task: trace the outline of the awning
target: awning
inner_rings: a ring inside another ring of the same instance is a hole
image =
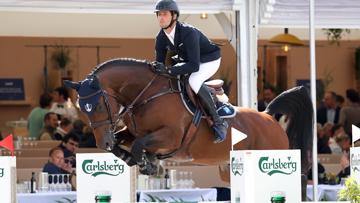
[[[39,0],[35,1],[23,0],[2,0],[0,3],[0,11],[22,11],[45,12],[60,12],[83,13],[112,13],[135,14],[146,14],[153,13],[154,7],[156,0]],[[205,12],[210,13],[220,13],[218,12],[233,10],[234,2],[238,2],[235,0],[192,0],[194,1],[186,0],[177,0],[178,4],[181,5],[180,9],[182,13],[188,14]]]
[[[278,27],[307,28],[309,21],[309,0],[260,0],[259,23],[260,27]],[[315,27],[320,28],[360,28],[360,0],[315,0]]]

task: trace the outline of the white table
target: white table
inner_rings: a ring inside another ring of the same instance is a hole
[[[70,192],[53,192],[33,193],[18,193],[17,196],[17,202],[20,203],[48,203],[67,202],[76,202],[76,191],[72,191]],[[68,199],[72,201],[68,201],[65,199]]]
[[[338,195],[339,191],[345,186],[339,185],[318,185],[318,202],[319,200],[328,201],[334,201],[338,200]],[[313,185],[307,185],[307,198],[311,200],[313,200]]]
[[[160,190],[145,190],[137,191],[140,193],[139,202],[148,202],[152,200],[152,198],[156,199],[157,202],[164,201],[178,202],[181,201],[196,201],[194,202],[203,201],[216,201],[217,195],[217,190],[213,188],[208,188],[204,189],[182,189]]]

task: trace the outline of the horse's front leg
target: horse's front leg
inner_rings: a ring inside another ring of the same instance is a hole
[[[118,157],[124,161],[128,166],[132,166],[137,164],[133,157],[131,153],[123,149],[116,145],[116,147],[115,145],[111,151],[111,153],[112,153],[117,157]]]
[[[126,127],[124,130],[120,131],[116,134],[115,135],[115,141],[114,139],[115,144],[114,145],[110,151],[112,153],[116,156],[123,160],[123,161],[127,163],[128,166],[132,166],[137,164],[133,157],[131,153],[125,149],[123,148],[130,148],[131,145],[135,138],[134,137],[129,131]]]
[[[140,138],[138,138],[134,141],[132,146],[131,153],[134,159],[139,166],[141,174],[153,175],[157,173],[157,166],[154,162],[156,157],[156,153],[163,150],[166,151],[173,150],[180,147],[181,141],[181,136],[176,136],[180,134],[175,132],[168,127],[163,127]]]

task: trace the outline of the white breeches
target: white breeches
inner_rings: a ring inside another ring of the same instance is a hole
[[[204,63],[201,63],[199,67],[199,71],[192,73],[189,78],[189,83],[193,91],[197,94],[203,83],[212,76],[216,73],[220,66],[221,58],[218,59],[213,61],[212,61]]]

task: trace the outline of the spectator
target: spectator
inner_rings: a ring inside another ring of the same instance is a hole
[[[337,106],[339,106],[341,108],[344,106],[345,100],[343,96],[339,95],[336,96]]]
[[[342,157],[341,156],[340,164],[342,168],[342,169],[337,175],[338,183],[340,183],[341,179],[344,178],[348,178],[346,177],[350,176],[350,160],[349,153],[344,153]]]
[[[60,122],[60,126],[58,126],[54,135],[54,138],[57,140],[62,140],[65,136],[68,133],[72,130],[73,126],[73,125],[69,119],[65,117],[63,118],[62,118]]]
[[[346,96],[348,103],[348,105],[342,108],[340,112],[340,116],[339,123],[342,124],[347,135],[349,135],[351,139],[352,131],[352,127],[353,123],[355,125],[360,123],[360,103],[359,105],[360,100],[358,92],[353,89],[349,89],[347,90],[346,91]]]
[[[324,106],[318,109],[317,112],[317,122],[323,125],[326,123],[330,123],[337,124],[339,120],[340,107],[338,105],[337,107],[337,102],[336,100],[337,96],[335,92],[329,91],[330,92],[326,92],[323,99]]]
[[[61,148],[58,147],[52,148],[49,153],[49,158],[48,162],[44,165],[43,170],[43,172],[46,172],[50,174],[58,174],[69,173],[69,174],[73,172],[73,170],[70,165],[71,164],[66,164],[64,161],[64,154]]]
[[[320,184],[324,184],[326,181],[326,175],[325,168],[322,164],[318,162],[318,183]],[[310,167],[310,170],[309,168],[307,175],[308,173],[308,184],[312,184],[313,179],[312,174],[312,167]]]
[[[68,90],[64,87],[59,87],[55,89],[53,93],[53,98],[54,102],[51,107],[50,111],[55,112],[60,118],[65,117],[69,119],[73,122],[74,121],[78,118],[78,113],[74,105],[70,100]]]
[[[56,114],[52,112],[49,112],[45,115],[44,120],[45,125],[44,128],[41,130],[40,135],[40,140],[55,140],[54,134],[55,134],[56,129],[58,126],[58,118]]]
[[[318,128],[318,141],[317,145],[319,155],[320,154],[331,154],[331,150],[329,146],[329,137],[327,133],[327,129],[325,128],[321,128],[321,126],[319,123]]]
[[[78,137],[74,134],[72,133],[68,133],[63,139],[62,143],[58,146],[63,150],[66,161],[70,161],[71,165],[74,167],[76,167],[75,151],[79,148],[79,141]]]
[[[44,127],[44,118],[46,114],[47,113],[48,113],[51,106],[52,99],[50,95],[46,93],[40,96],[39,107],[35,107],[30,113],[28,117],[28,126],[27,126],[29,133],[29,137],[34,138],[38,141],[39,137],[41,131]]]
[[[83,131],[85,126],[85,124],[82,120],[78,119],[79,120],[75,120],[73,124],[73,130],[72,128],[71,133],[76,135],[80,141],[81,144],[81,140],[83,139],[83,133],[84,135]]]
[[[351,142],[349,136],[344,133],[339,134],[336,138],[336,141],[341,148],[344,153],[349,153],[351,145]]]
[[[262,112],[263,111],[264,111],[270,102],[276,97],[275,88],[271,86],[265,86],[263,92],[263,99],[258,102],[258,111]]]
[[[342,154],[342,150],[338,143],[337,144],[336,137],[341,133],[345,133],[341,124],[336,124],[332,126],[331,131],[331,135],[329,141],[329,146],[332,152],[332,154]]]

